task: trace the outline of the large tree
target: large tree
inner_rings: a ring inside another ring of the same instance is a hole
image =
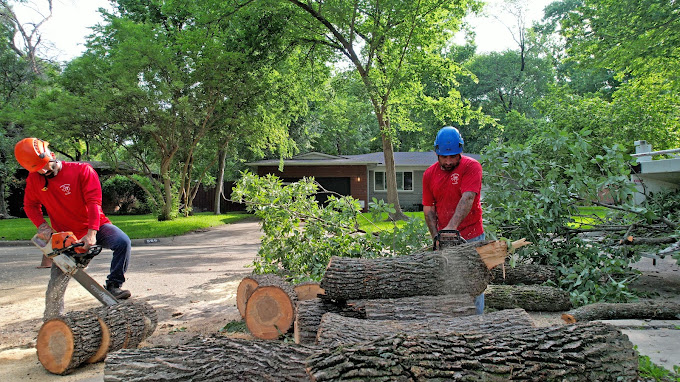
[[[416,1],[394,0],[381,1],[363,0],[346,1],[288,0],[304,13],[294,24],[298,38],[314,45],[329,47],[336,52],[357,72],[365,87],[379,128],[386,169],[388,202],[395,206],[394,218],[405,219],[399,203],[394,162],[395,125],[407,129],[418,129],[408,118],[413,107],[432,108],[440,121],[462,121],[466,116],[459,94],[453,90],[439,98],[429,97],[424,94],[420,73],[424,67],[437,67],[444,81],[454,82],[459,66],[444,59],[442,53],[454,33],[460,28],[461,18],[478,5],[474,0],[422,0]]]

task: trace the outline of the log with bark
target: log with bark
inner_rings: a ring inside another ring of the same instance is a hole
[[[330,312],[356,318],[364,318],[360,313],[344,305],[340,305],[328,300],[317,298],[316,299],[299,301],[296,306],[294,329],[294,342],[300,344],[314,344],[316,341],[317,331],[323,315]]]
[[[482,315],[477,315],[453,318],[444,318],[438,317],[431,319],[412,320],[408,321],[394,320],[371,320],[351,318],[332,313],[324,314],[319,325],[316,343],[327,348],[345,344],[370,341],[397,333],[402,333],[416,335],[434,333],[465,332],[513,332],[534,325],[531,318],[523,309],[510,309]]]
[[[255,289],[247,300],[245,314],[245,323],[250,333],[257,338],[262,339],[275,339],[293,329],[295,310],[295,306],[298,301],[292,286],[282,279],[278,280],[272,279],[266,285],[261,284]]]
[[[347,300],[347,307],[355,310],[360,313],[363,318],[374,320],[410,320],[421,319],[425,317],[433,318],[438,317],[447,318],[472,315],[476,314],[474,302],[474,297],[467,294],[460,294],[456,295],[424,296],[418,296],[387,299]]]
[[[294,289],[298,301],[310,300],[318,298],[319,295],[323,295],[325,293],[323,289],[318,282],[303,282],[305,283],[295,284]]]
[[[361,380],[406,381],[440,380],[461,381],[520,380],[545,381],[637,381],[638,356],[629,339],[613,326],[600,323],[589,323],[551,327],[530,328],[492,333],[460,333],[415,335],[403,334],[392,335],[372,342],[351,344],[314,354],[307,361],[308,372],[313,381],[334,381],[346,379]]]
[[[308,380],[304,364],[304,360],[318,350],[317,348],[284,343],[275,341],[248,340],[222,337],[196,338],[185,345],[169,347],[149,347],[137,349],[124,349],[112,354],[107,358],[104,373],[104,382],[173,381],[299,381]]]
[[[518,264],[513,268],[510,264],[506,262],[503,266],[499,266],[492,269],[492,278],[491,283],[501,285],[533,285],[542,284],[548,281],[557,281],[558,275],[556,266],[533,264]]]
[[[570,323],[597,320],[624,319],[680,319],[680,304],[669,301],[639,301],[641,302],[623,303],[596,303],[587,305],[574,309],[562,314],[562,318],[565,322]]]
[[[96,355],[101,345],[102,332],[100,323],[96,315],[91,312],[76,311],[45,321],[39,330],[36,342],[37,355],[40,362],[47,371],[54,374],[64,375],[69,373],[89,359]]]
[[[565,311],[571,309],[572,306],[569,293],[561,289],[555,287],[539,285],[489,285],[485,293],[485,308],[502,309],[521,308],[530,311]]]
[[[264,274],[260,275],[256,274],[252,274],[243,278],[237,288],[236,302],[237,308],[242,318],[245,318],[245,313],[247,300],[259,285],[278,285],[281,283],[286,282],[280,276],[273,274]]]

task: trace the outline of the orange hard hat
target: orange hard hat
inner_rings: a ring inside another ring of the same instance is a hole
[[[14,149],[15,156],[20,165],[30,172],[36,172],[43,168],[52,158],[51,153],[48,148],[49,143],[45,141],[35,138],[24,138],[15,145],[15,151]]]

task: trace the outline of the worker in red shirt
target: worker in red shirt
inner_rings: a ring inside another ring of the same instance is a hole
[[[98,175],[89,164],[60,161],[48,148],[49,143],[36,138],[26,138],[15,144],[15,156],[20,165],[29,171],[24,196],[24,209],[27,216],[38,228],[38,237],[48,242],[53,232],[71,231],[84,245],[85,250],[96,244],[114,251],[105,287],[116,299],[128,299],[131,295],[130,291],[121,289],[130,259],[131,241],[125,233],[110,222],[102,210],[102,191]],[[46,298],[45,319],[60,315],[63,310],[63,297],[69,278],[53,263]],[[42,207],[47,210],[51,225],[43,218]]]
[[[462,154],[464,141],[457,129],[450,126],[444,126],[438,133],[435,140],[434,147],[438,161],[427,169],[423,176],[423,195],[424,217],[430,233],[434,240],[440,230],[458,230],[462,238],[469,242],[485,240],[480,199],[482,180],[482,167],[478,161]],[[484,307],[484,295],[476,296],[475,303],[478,314],[482,314]]]

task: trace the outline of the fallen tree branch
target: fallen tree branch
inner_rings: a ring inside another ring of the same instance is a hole
[[[564,322],[571,323],[596,320],[623,319],[676,319],[680,318],[680,304],[672,302],[645,301],[643,302],[621,303],[598,303],[586,305],[569,311],[561,315]]]

